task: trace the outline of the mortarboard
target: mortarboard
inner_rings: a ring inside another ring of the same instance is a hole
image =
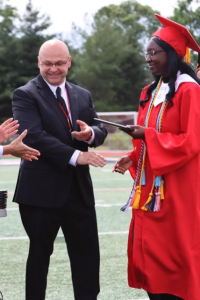
[[[185,26],[179,24],[175,22],[161,16],[157,14],[155,14],[155,15],[164,27],[165,28],[159,29],[154,33],[151,35],[157,37],[163,40],[172,46],[181,58],[183,58],[186,54],[186,48],[189,48],[195,51],[200,52],[200,48],[199,46]]]

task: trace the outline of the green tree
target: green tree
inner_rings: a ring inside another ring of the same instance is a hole
[[[2,122],[3,116],[11,116],[11,111],[8,112],[8,108],[11,101],[12,92],[10,88],[10,84],[9,75],[12,71],[12,63],[15,58],[14,52],[16,41],[15,35],[16,33],[15,21],[17,20],[18,16],[16,8],[12,7],[7,3],[5,3],[1,0],[0,3],[0,109],[1,113],[0,117]]]
[[[48,29],[51,24],[49,16],[44,15],[40,15],[39,11],[33,9],[31,0],[29,0],[26,9],[24,16],[19,18],[19,25],[15,22],[18,17],[16,9],[8,5],[3,5],[3,1],[0,2],[0,16],[3,17],[0,23],[0,34],[2,34],[0,52],[0,97],[1,121],[12,115],[11,104],[13,91],[18,87],[25,84],[29,80],[38,75],[37,58],[39,48],[43,42],[56,36],[57,35],[51,35],[45,34],[45,30]],[[4,30],[1,30],[2,26]]]
[[[141,90],[146,83],[146,79],[149,74],[145,65],[144,54],[144,46],[152,33],[157,29],[160,24],[154,16],[155,12],[148,6],[144,6],[133,0],[121,3],[119,6],[113,5],[101,8],[95,15],[90,35],[77,30],[77,34],[80,34],[83,40],[82,46],[75,57],[76,64],[74,68],[74,77],[77,83],[87,88],[91,91],[96,107],[98,111],[103,111],[136,110],[138,106],[138,101]]]
[[[183,25],[188,29],[195,39],[200,46],[200,5],[197,4],[200,3],[200,1],[199,0],[193,1],[195,0],[186,0],[180,1],[180,0],[177,2],[177,6],[174,10],[173,15],[169,18],[172,20]],[[193,52],[192,51],[191,60],[192,64],[195,68],[197,59],[197,54]]]
[[[51,35],[45,34],[45,30],[49,28],[51,24],[50,17],[46,15],[40,15],[39,11],[34,10],[31,0],[29,1],[26,7],[26,11],[23,17],[20,18],[20,25],[18,30],[20,37],[18,40],[18,45],[17,49],[18,53],[15,68],[18,75],[19,76],[15,76],[15,86],[23,85],[29,80],[38,75],[39,71],[37,65],[37,61],[38,51],[41,45],[47,40],[54,38],[57,35]]]

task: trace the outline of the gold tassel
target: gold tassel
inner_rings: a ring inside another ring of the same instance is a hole
[[[161,200],[164,200],[164,182],[162,179],[161,184],[160,190],[161,196],[160,194]]]
[[[138,209],[139,207],[141,192],[141,186],[137,186],[136,191],[135,197],[134,201],[133,206],[134,209]]]
[[[149,210],[145,207],[146,205],[147,204],[151,201],[153,196],[153,192],[151,191],[149,194],[149,196],[145,204],[141,209],[145,211],[147,211]]]
[[[186,55],[185,62],[188,64],[190,64],[190,50],[187,46],[186,49]]]

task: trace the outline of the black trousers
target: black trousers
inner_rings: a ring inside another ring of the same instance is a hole
[[[42,208],[29,206],[20,204],[19,206],[22,222],[30,240],[30,244],[26,270],[26,300],[45,300],[45,295],[50,257],[53,252],[53,245],[60,227],[62,229],[67,246],[71,266],[73,287],[74,289],[75,300],[96,300],[100,290],[99,285],[99,246],[97,228],[96,215],[94,206],[87,207],[84,202],[79,187],[74,186],[67,202],[65,206],[61,208]]]
[[[149,299],[152,300],[183,300],[183,299],[177,296],[169,294],[152,294],[148,292]]]

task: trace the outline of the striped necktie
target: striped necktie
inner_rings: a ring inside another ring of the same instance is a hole
[[[69,115],[65,101],[61,95],[61,88],[59,87],[57,87],[56,92],[57,99],[60,106],[63,111],[63,113],[64,113],[68,123],[69,131],[72,132],[73,130]]]

